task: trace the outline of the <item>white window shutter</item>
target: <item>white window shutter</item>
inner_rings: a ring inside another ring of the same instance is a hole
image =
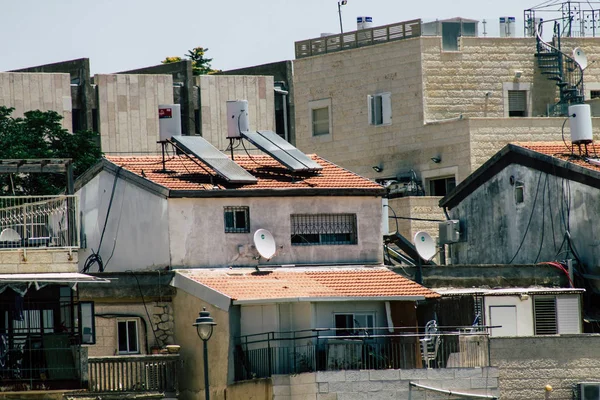
[[[392,116],[391,97],[391,93],[383,93],[382,95],[381,93],[382,105],[382,123],[385,124],[391,124],[392,122]]]
[[[579,296],[557,296],[556,301],[557,305],[558,333],[561,334],[577,334],[581,333],[580,327],[581,325],[580,321],[581,315],[579,308]]]
[[[368,114],[368,123],[369,125],[373,125],[373,96],[369,95],[367,95],[367,99],[368,111],[367,116]]]

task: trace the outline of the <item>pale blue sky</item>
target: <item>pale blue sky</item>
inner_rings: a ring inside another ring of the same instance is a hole
[[[209,47],[213,68],[230,69],[294,58],[294,41],[317,37],[323,32],[339,33],[337,0],[263,0],[257,1],[245,0],[0,0],[0,34],[2,38],[0,61],[0,71],[8,70],[84,57],[90,58],[92,73],[108,73],[158,64],[167,56],[184,55],[188,49],[198,46]],[[342,7],[344,31],[356,30],[356,16],[372,16],[375,26],[419,18],[427,21],[458,16],[488,21],[487,31],[496,37],[498,32],[498,16],[516,16],[516,35],[522,36],[523,10],[539,4],[539,0],[532,3],[516,0],[495,1],[485,0],[441,0],[419,1],[384,0],[348,0],[348,4]]]

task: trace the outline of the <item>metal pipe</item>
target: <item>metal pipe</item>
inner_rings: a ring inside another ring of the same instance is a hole
[[[208,365],[207,340],[203,340],[204,360],[204,370],[205,392],[205,398],[206,400],[210,400],[209,386],[209,382]]]
[[[413,382],[409,382],[410,387],[415,387],[436,392],[461,397],[473,398],[486,399],[495,400],[499,398],[496,396],[488,395],[474,394],[462,392],[457,392],[449,390],[436,388],[418,384]]]

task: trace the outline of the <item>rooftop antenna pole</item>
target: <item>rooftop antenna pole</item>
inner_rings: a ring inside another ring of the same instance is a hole
[[[486,37],[487,35],[486,26],[487,22],[484,18],[482,22],[483,26],[483,36]]]
[[[343,35],[343,29],[341,13],[341,6],[347,4],[347,0],[341,0],[339,1],[338,2],[338,10],[340,26],[341,35]],[[343,37],[342,40],[343,42]],[[343,46],[343,43],[342,44]]]

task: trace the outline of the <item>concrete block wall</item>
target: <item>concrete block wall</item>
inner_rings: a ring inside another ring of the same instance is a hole
[[[534,400],[538,399],[567,400],[573,399],[573,385],[578,382],[592,381],[600,382],[600,335],[557,335],[513,338],[490,338],[490,356],[491,363],[499,372],[499,387],[502,399],[519,400]],[[553,391],[545,398],[545,385],[552,385]]]
[[[224,150],[228,147],[229,143],[227,139],[227,123],[226,102],[230,100],[248,100],[250,130],[275,130],[274,89],[274,80],[272,76],[248,76],[238,75],[234,76],[216,75],[203,75],[195,77],[195,81],[200,91],[200,97],[199,102],[200,106],[201,126],[202,136],[219,149]],[[246,148],[253,147],[246,142]]]
[[[156,143],[159,139],[158,104],[173,104],[173,79],[171,75],[135,75],[120,74],[116,75],[95,75],[94,81],[97,86],[98,98],[99,129],[102,151],[106,153],[137,153],[160,152],[160,147]]]
[[[6,250],[0,251],[0,264],[2,267],[2,273],[8,274],[19,273],[67,273],[78,272],[78,255],[76,250],[58,249],[16,249],[14,250]]]
[[[53,110],[63,117],[62,126],[71,132],[72,126],[72,104],[70,82],[70,75],[65,73],[11,73],[0,73],[0,106],[11,107],[15,109],[12,115],[14,117],[22,117],[26,111],[38,110],[45,111]]]
[[[479,394],[498,395],[498,370],[494,368],[453,368],[450,369],[380,370],[335,371],[273,376],[273,400],[363,400],[398,399],[429,400],[443,398],[448,398],[448,395],[409,387],[411,382],[437,388]]]

